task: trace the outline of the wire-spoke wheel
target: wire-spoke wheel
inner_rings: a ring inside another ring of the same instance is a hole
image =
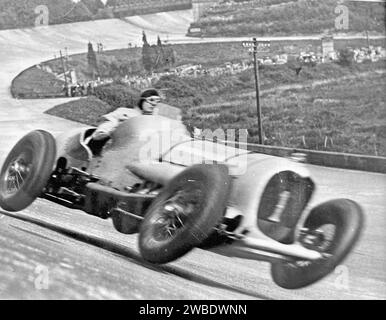
[[[11,162],[5,171],[4,178],[3,176],[5,187],[5,191],[6,195],[11,195],[17,193],[21,189],[25,182],[28,176],[31,171],[32,163],[32,158],[30,152],[26,152],[21,154],[15,159]]]
[[[37,130],[28,134],[21,139],[10,152],[4,163],[0,173],[0,207],[8,211],[21,211],[27,207],[40,195],[46,184],[52,172],[56,155],[56,144],[52,135],[45,131]]]
[[[201,189],[202,187],[200,183],[194,182],[196,183],[190,182],[169,199],[167,199],[160,207],[159,219],[154,222],[155,228],[155,232],[154,236],[157,241],[168,241],[174,238],[179,232],[183,230],[190,219],[194,219],[193,215],[200,210],[202,210],[201,205],[202,207],[203,195]]]
[[[291,289],[295,289],[307,286],[323,278],[335,269],[346,257],[357,241],[363,227],[364,219],[363,213],[360,207],[354,201],[343,199],[337,199],[321,204],[312,210],[306,220],[298,238],[298,242],[307,249],[318,251],[322,254],[322,258],[315,261],[302,260],[291,262],[279,262],[272,265],[271,271],[274,282],[284,288]]]
[[[139,245],[141,253],[145,260],[154,263],[166,263],[174,260],[185,254],[208,238],[223,217],[230,189],[230,180],[227,167],[222,165],[197,165],[187,169],[171,181],[154,201],[146,214],[140,228]]]

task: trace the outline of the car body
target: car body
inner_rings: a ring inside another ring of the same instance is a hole
[[[181,122],[164,117],[155,115],[134,117],[122,123],[107,141],[99,142],[91,148],[85,142],[96,128],[88,127],[72,130],[53,138],[55,155],[51,168],[45,169],[43,180],[44,186],[35,195],[104,219],[112,218],[115,228],[125,234],[148,233],[148,237],[139,244],[144,258],[154,263],[166,263],[182,256],[198,245],[227,256],[268,261],[272,263],[272,273],[275,283],[286,288],[298,288],[313,283],[328,274],[347,255],[358,238],[363,223],[362,211],[358,205],[348,200],[337,200],[310,210],[307,206],[316,187],[306,165],[298,159],[289,159],[248,151],[248,144],[236,140],[226,141],[225,136],[221,131],[216,131],[208,138],[193,138]],[[201,195],[206,207],[200,207],[199,212],[192,209],[190,215],[196,212],[198,216],[208,208],[208,213],[192,222],[176,224],[185,210],[180,204],[182,200],[172,201],[174,195],[189,191],[172,188],[195,180],[205,179],[205,175],[210,176],[201,186],[213,185],[204,190],[210,195]],[[341,219],[327,218],[326,224],[336,224],[338,242],[343,236],[349,234],[337,253],[320,250],[320,225],[325,210],[329,212],[335,209],[339,211],[336,216],[348,221],[341,226]],[[30,150],[28,139],[12,150],[2,170],[2,180],[12,184],[12,172],[18,167],[25,167],[24,172],[29,172],[31,167],[24,158],[34,158],[27,153],[23,157],[23,145]],[[160,222],[148,217],[155,214],[173,215],[173,233],[168,225],[169,239],[152,238],[153,226]],[[0,203],[6,210],[21,211],[24,207],[10,206],[4,186]],[[9,191],[9,199],[16,197],[21,188]],[[48,142],[50,138],[48,133],[38,131],[37,135],[43,135]],[[317,246],[307,245],[307,242],[319,241]],[[297,274],[291,274],[291,268],[296,268]],[[161,205],[164,210],[154,214]],[[204,230],[191,231],[198,226]],[[312,220],[312,227],[304,227]],[[184,243],[183,249],[179,248],[179,243]],[[165,191],[170,193],[166,201]],[[155,248],[145,247],[153,243]],[[167,255],[174,250],[174,255]],[[304,267],[304,260],[309,264]],[[213,135],[218,139],[214,142]]]

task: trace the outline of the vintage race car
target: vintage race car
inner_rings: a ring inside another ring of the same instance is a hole
[[[111,218],[115,229],[124,234],[139,233],[139,250],[144,259],[155,264],[164,264],[178,259],[194,248],[199,247],[232,257],[270,261],[273,281],[281,287],[291,289],[300,288],[316,282],[334,270],[350,252],[359,237],[363,224],[363,212],[357,203],[346,199],[331,200],[312,208],[307,208],[315,186],[306,166],[300,161],[252,152],[238,141],[233,144],[193,138],[181,122],[156,115],[134,117],[122,123],[113,134],[110,140],[87,142],[96,128],[87,127],[66,132],[55,138],[46,131],[36,130],[23,137],[10,152],[3,165],[0,175],[0,207],[12,212],[24,210],[39,196],[70,208],[79,209],[89,214],[105,219]]]

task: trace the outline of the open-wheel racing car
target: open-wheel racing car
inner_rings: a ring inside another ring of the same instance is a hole
[[[139,233],[139,250],[145,261],[156,264],[164,264],[180,258],[194,248],[199,247],[234,257],[267,261],[271,263],[271,271],[274,282],[281,287],[291,289],[300,288],[314,283],[334,270],[349,253],[358,239],[363,225],[363,212],[357,203],[346,199],[331,200],[312,208],[307,208],[315,186],[305,165],[299,161],[252,152],[234,145],[193,138],[181,122],[156,115],[134,117],[122,123],[108,140],[86,142],[96,129],[91,127],[72,130],[55,137],[45,131],[37,130],[25,135],[11,150],[2,167],[0,175],[0,206],[5,210],[15,212],[23,210],[39,197],[73,208],[104,219],[111,218],[116,229],[123,234]]]

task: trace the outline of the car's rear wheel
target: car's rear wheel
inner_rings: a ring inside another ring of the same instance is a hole
[[[52,172],[56,155],[56,144],[52,135],[46,131],[36,130],[26,135],[16,144],[7,157],[0,172],[0,206],[5,210],[12,212],[20,211],[26,208],[39,196],[46,185]]]
[[[299,239],[300,244],[309,249],[321,252],[324,258],[314,261],[280,262],[272,265],[271,271],[274,282],[281,287],[288,289],[297,289],[311,284],[323,278],[331,272],[344,260],[355,244],[358,239],[363,226],[364,218],[362,210],[357,203],[346,199],[336,199],[322,204],[314,208],[310,213],[305,222],[301,233]]]
[[[173,179],[153,203],[147,212],[140,228],[139,245],[140,251],[144,259],[152,263],[158,264],[170,262],[182,256],[206,240],[223,218],[230,190],[230,180],[227,167],[222,165],[197,165],[189,168]]]

